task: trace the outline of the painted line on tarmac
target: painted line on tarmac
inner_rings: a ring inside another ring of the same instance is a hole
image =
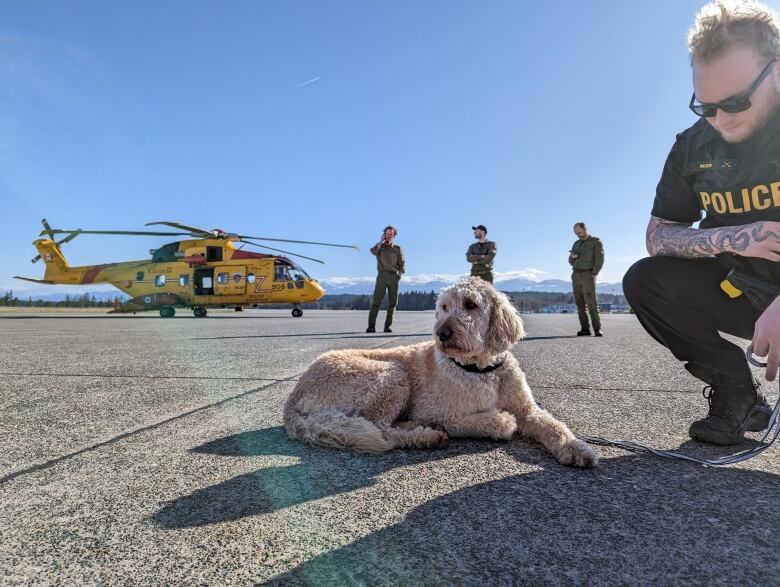
[[[296,380],[306,371],[302,371],[287,378],[271,380],[268,384],[254,388],[209,404],[204,405],[149,425],[140,427],[123,433],[106,440],[55,458],[45,462],[10,473],[0,478],[0,485],[4,484],[25,475],[48,469],[64,461],[115,443],[140,433],[160,428],[168,424],[198,413],[235,401],[282,383]],[[401,338],[400,336],[390,337],[386,340],[366,350],[379,348]]]

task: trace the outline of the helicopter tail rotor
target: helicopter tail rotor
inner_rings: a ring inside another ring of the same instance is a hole
[[[80,233],[82,229],[78,229],[69,233],[66,237],[58,241],[55,241],[55,231],[50,226],[45,218],[41,221],[44,227],[44,231],[41,231],[48,235],[50,240],[54,241],[53,246],[60,252],[60,246],[76,238]],[[35,263],[42,259],[42,255],[40,254],[34,257],[30,262]]]

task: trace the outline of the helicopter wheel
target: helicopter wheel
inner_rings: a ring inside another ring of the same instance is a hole
[[[170,318],[174,317],[175,313],[175,311],[174,307],[170,306],[163,306],[160,310],[160,316],[164,318]]]
[[[194,316],[197,318],[203,318],[207,316],[207,311],[205,307],[200,307],[200,306],[194,308]]]
[[[300,308],[296,307],[292,310],[292,316],[296,318],[300,317],[303,315],[303,311]]]

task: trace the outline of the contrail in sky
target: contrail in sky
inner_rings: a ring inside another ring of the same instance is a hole
[[[322,78],[318,76],[307,81],[297,85],[296,88],[301,88],[305,86],[309,85],[318,81]]]

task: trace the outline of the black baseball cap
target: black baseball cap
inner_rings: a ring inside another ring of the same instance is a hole
[[[481,225],[473,226],[472,225],[472,230],[477,230],[477,229],[481,230],[486,233],[488,232],[487,228],[483,225],[479,224]]]

